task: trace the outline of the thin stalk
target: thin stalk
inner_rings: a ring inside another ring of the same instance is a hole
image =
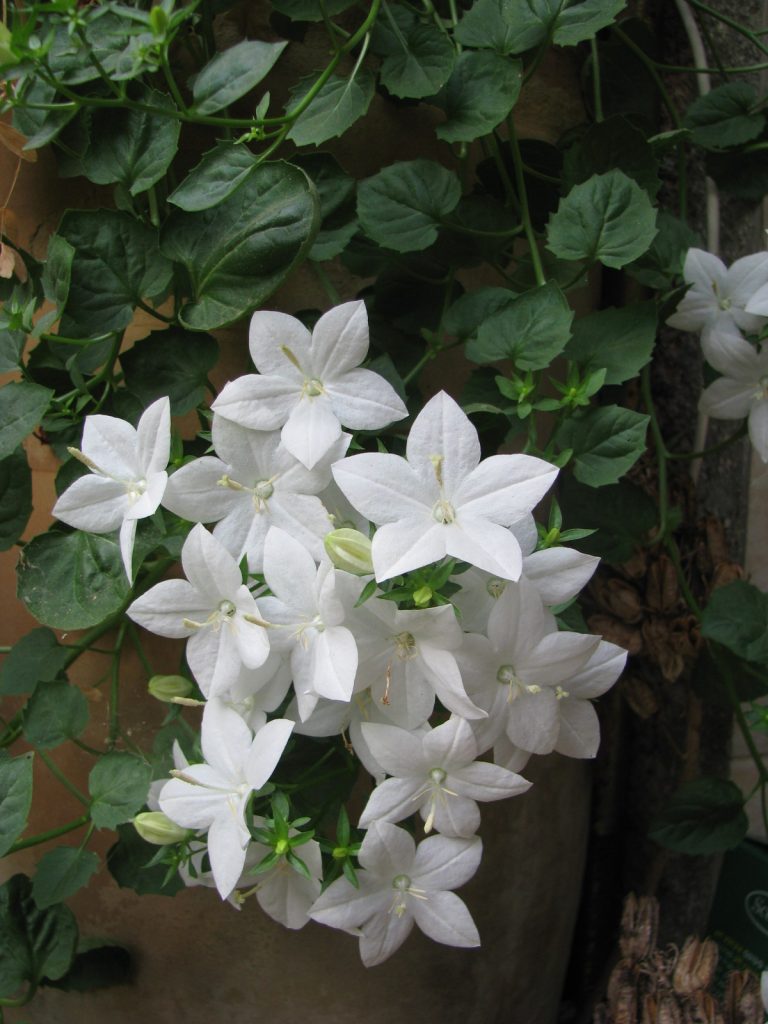
[[[531,220],[520,150],[514,123],[511,117],[506,120],[513,159],[518,200],[520,204],[521,218],[528,243],[536,281],[539,286],[546,285],[546,279],[538,247],[538,241]]]
[[[120,734],[119,711],[120,665],[122,647],[127,629],[127,622],[124,621],[119,628],[116,641],[116,653],[113,657],[110,675],[111,680],[108,737],[108,749],[112,750],[116,744]]]
[[[602,98],[601,77],[597,40],[594,36],[591,40],[593,90],[593,100],[595,120],[598,123],[602,122],[604,118]]]
[[[51,758],[42,750],[35,748],[35,753],[39,757],[54,776],[70,793],[76,799],[85,807],[90,806],[90,801],[63,773]]]
[[[163,73],[174,101],[181,112],[186,113],[187,108],[179,89],[169,63],[167,51],[167,47],[163,47],[163,51],[161,55],[161,65]]]
[[[728,26],[748,40],[763,53],[768,54],[768,47],[760,39],[756,33],[739,22],[725,14],[711,7],[700,0],[688,0],[690,6],[710,16]]]
[[[667,451],[667,458],[671,460],[680,460],[678,461],[699,459],[720,452],[745,436],[747,432],[746,422],[736,431],[720,442],[708,448],[697,451],[686,453],[679,453]]]
[[[650,366],[646,364],[641,373],[641,386],[643,401],[650,419],[651,429],[658,460],[659,510],[659,524],[657,538],[657,542],[665,542],[668,531],[668,493],[667,452],[655,410],[651,391],[650,372]]]
[[[36,834],[25,839],[20,840],[13,844],[7,852],[10,854],[16,853],[28,848],[45,843],[82,827],[88,823],[90,819],[90,814],[85,814],[80,817],[61,826]]]

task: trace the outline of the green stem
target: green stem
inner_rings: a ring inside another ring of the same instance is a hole
[[[153,317],[165,323],[170,324],[175,323],[175,319],[159,312],[141,300],[137,300],[137,307],[139,308]]]
[[[322,287],[328,298],[333,305],[337,305],[341,303],[341,297],[323,267],[316,261],[311,259],[308,261],[312,270]]]
[[[116,654],[112,657],[110,692],[110,703],[108,737],[108,749],[112,750],[116,744],[120,734],[119,709],[120,666],[122,647],[127,629],[127,622],[123,621],[118,630],[116,642]]]
[[[84,826],[90,821],[90,814],[85,814],[80,817],[64,825],[36,834],[25,839],[20,840],[13,844],[7,852],[13,854],[34,846],[42,844],[66,834]]]
[[[641,375],[641,387],[643,399],[650,421],[651,429],[658,460],[659,510],[659,525],[656,541],[662,543],[666,541],[668,530],[668,491],[667,452],[653,402],[650,378],[650,363],[643,368]]]
[[[591,40],[593,90],[593,99],[595,120],[598,124],[604,120],[601,84],[601,74],[597,40],[594,36]]]
[[[133,622],[128,622],[128,631],[132,643],[144,670],[148,678],[151,678],[154,674],[152,667],[149,662],[140,639],[137,629]]]
[[[49,770],[60,783],[65,788],[82,804],[86,807],[90,806],[90,801],[63,773],[51,758],[42,750],[35,748],[35,753],[43,762]]]
[[[633,52],[643,64],[656,85],[662,100],[677,130],[683,127],[679,113],[674,105],[667,89],[656,68],[655,63],[632,38],[622,31],[618,26],[614,25],[613,30],[617,37],[621,39],[625,46]]]
[[[32,1000],[37,990],[37,982],[32,982],[24,995],[16,998],[0,998],[0,1007],[16,1008],[25,1006]],[[2,1021],[3,1017],[0,1017],[0,1021]],[[3,1012],[0,1008],[0,1014]]]
[[[700,0],[688,0],[690,6],[710,16],[728,26],[748,40],[763,53],[768,54],[768,48],[753,31],[734,19],[711,7]]]
[[[181,94],[172,71],[168,60],[167,47],[164,45],[161,57],[161,62],[162,70],[172,96],[181,113],[186,113],[186,105]]]
[[[517,194],[520,205],[522,222],[528,243],[535,276],[538,286],[546,285],[546,279],[538,247],[538,243],[531,219],[521,157],[518,140],[513,120],[510,116],[507,121],[511,149],[514,165]]]
[[[695,452],[683,453],[667,452],[667,458],[671,460],[693,460],[706,457],[710,455],[715,454],[725,449],[745,436],[747,432],[746,421],[739,429],[720,442],[710,447]]]

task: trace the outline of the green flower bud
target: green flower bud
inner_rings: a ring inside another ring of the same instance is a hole
[[[176,698],[184,698],[194,691],[194,685],[190,680],[180,675],[154,675],[148,683],[148,692],[157,699],[166,703],[174,702]]]
[[[164,35],[168,26],[168,18],[165,11],[162,7],[156,6],[151,9],[149,16],[150,25],[155,36],[159,38]]]
[[[427,607],[432,599],[433,593],[432,589],[428,586],[424,585],[413,592],[413,601],[417,608]]]
[[[358,576],[373,574],[373,567],[371,553],[371,541],[361,532],[353,529],[342,528],[330,532],[325,536],[324,541],[325,550],[335,567]]]
[[[190,830],[183,828],[175,823],[160,811],[140,812],[133,820],[133,825],[140,836],[146,841],[154,845],[171,845],[185,840],[190,834]]]

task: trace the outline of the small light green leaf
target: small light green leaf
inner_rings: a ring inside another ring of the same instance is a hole
[[[213,114],[242,97],[266,77],[288,44],[284,42],[274,43],[247,40],[219,53],[203,68],[194,80],[193,89],[194,104],[198,113],[204,115]]]
[[[41,421],[53,394],[52,390],[33,383],[23,382],[12,382],[0,388],[0,459],[4,459],[13,454],[20,444]]]
[[[455,209],[461,196],[461,186],[455,174],[433,161],[420,159],[392,164],[372,177],[361,182],[358,188],[358,214],[362,227],[371,238],[388,248],[401,252],[408,252],[425,249],[435,241],[443,219]]]
[[[399,4],[392,4],[387,7],[385,15],[378,19],[372,39],[372,50],[384,58],[379,72],[382,84],[396,97],[421,98],[434,95],[448,80],[454,65],[455,51],[449,37],[430,21],[422,20],[411,10]]]
[[[435,128],[438,138],[451,142],[471,141],[488,133],[507,117],[517,101],[522,81],[522,65],[520,61],[510,60],[490,51],[464,51],[459,56],[452,74],[445,87],[435,100],[445,111],[447,120]]]
[[[558,441],[562,447],[574,449],[573,463],[576,479],[593,487],[599,487],[617,482],[645,451],[645,439],[649,417],[618,406],[604,406],[591,409],[582,417],[573,417],[565,422],[558,435]]]
[[[559,287],[551,282],[515,298],[502,309],[480,325],[476,338],[467,342],[466,357],[477,363],[487,363],[509,358],[522,370],[540,369],[549,365],[553,359],[563,351],[570,337],[573,313]]]
[[[577,362],[586,372],[602,368],[606,369],[605,384],[619,384],[637,375],[642,367],[650,361],[656,336],[657,324],[657,311],[655,302],[648,300],[617,309],[613,308],[605,309],[580,318],[573,323],[573,336],[566,349],[567,358]]]
[[[369,72],[364,70],[358,72],[354,78],[346,78],[333,74],[322,87],[306,109],[297,118],[287,137],[298,146],[317,145],[341,135],[366,113],[373,97],[375,87],[374,76]],[[291,103],[287,110],[288,115],[297,106],[314,82],[313,78],[302,83],[294,93]]]
[[[92,798],[91,817],[95,827],[113,829],[118,825],[131,819],[146,802],[151,776],[151,767],[137,756],[126,752],[110,752],[100,759],[91,771],[89,777],[89,792]]]
[[[78,930],[74,917],[67,907],[61,905],[41,911],[36,907],[32,897],[30,880],[24,875],[16,874],[0,887],[0,997],[11,998],[18,995],[24,982],[36,985],[44,978],[56,980],[66,973],[74,957],[78,936]]]
[[[32,498],[31,475],[24,450],[20,449],[0,461],[0,550],[6,550],[13,546],[23,533],[32,510]]]
[[[53,628],[67,630],[87,628],[99,624],[119,610],[128,596],[130,589],[121,560],[118,544],[112,539],[77,531],[65,534],[53,532],[36,537],[25,546],[20,559],[18,573],[18,596],[38,621]]]
[[[208,374],[215,364],[218,356],[218,344],[212,336],[201,332],[190,332],[173,327],[165,331],[155,332],[135,343],[133,347],[120,356],[127,387],[146,407],[158,398],[169,396],[172,415],[182,415],[199,405],[204,397]]]
[[[747,660],[768,665],[768,595],[746,581],[738,580],[714,590],[702,617],[702,635],[708,639],[716,641]]]
[[[0,671],[0,695],[11,695],[31,693],[39,682],[51,682],[64,667],[70,652],[59,644],[54,633],[46,627],[37,627],[16,642],[4,658]]]
[[[38,684],[24,710],[23,729],[25,738],[32,745],[41,749],[50,749],[80,735],[87,724],[89,715],[88,702],[80,689],[62,679]]]
[[[172,272],[171,263],[159,252],[157,232],[124,212],[109,210],[67,211],[61,222],[59,233],[75,250],[71,274],[70,290],[61,323],[61,334],[75,337],[102,336],[112,331],[122,331],[128,324],[140,299],[162,297],[170,284]]]
[[[25,829],[32,799],[33,785],[33,753],[28,753],[12,758],[3,750],[0,754],[0,856],[4,856]]]
[[[585,182],[574,187],[560,203],[556,212],[550,216],[547,228],[548,249],[561,259],[599,261],[612,268],[620,268],[643,254],[649,247],[656,233],[656,214],[646,193],[621,171],[614,170],[605,174],[595,175]]]
[[[683,122],[692,132],[692,141],[704,148],[718,150],[740,145],[756,138],[763,131],[766,121],[765,114],[760,111],[757,94],[753,86],[746,81],[734,81],[715,88],[705,95],[697,98],[690,106]]]
[[[87,178],[97,184],[121,183],[134,196],[149,189],[164,176],[177,151],[181,124],[175,116],[176,108],[172,99],[166,94],[147,89],[136,98],[147,105],[170,111],[167,117],[127,108],[93,111],[89,145],[82,157],[82,170]]]
[[[257,165],[257,158],[243,145],[223,144],[206,153],[200,161],[168,198],[168,202],[188,212],[195,212],[208,209],[219,204],[235,191],[253,171]]]
[[[744,798],[737,786],[729,780],[711,777],[692,780],[679,788],[652,824],[649,833],[650,837],[661,846],[690,855],[706,855],[733,848],[747,835],[748,822],[743,806]]]
[[[283,162],[262,164],[225,200],[213,208],[195,213],[173,211],[163,229],[162,248],[164,255],[185,267],[191,284],[192,300],[181,309],[180,319],[183,325],[196,330],[207,330],[231,323],[259,307],[287,276],[309,247],[317,228],[317,199],[308,177],[298,168]]]
[[[37,907],[42,910],[62,902],[86,885],[99,866],[99,858],[96,853],[75,847],[59,847],[46,853],[38,863],[36,873],[32,881],[32,894]]]

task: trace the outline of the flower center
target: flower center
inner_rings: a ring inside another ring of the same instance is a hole
[[[509,693],[506,702],[511,703],[524,693],[533,694],[541,693],[541,686],[534,684],[525,684],[517,675],[513,665],[502,665],[497,672],[497,679],[498,683],[509,687]]]
[[[495,599],[498,599],[504,592],[507,585],[507,581],[496,578],[487,581],[486,588],[488,594]]]
[[[392,883],[393,888],[402,892],[407,892],[411,885],[411,881],[410,877],[404,874],[401,874],[394,877]]]
[[[274,494],[274,486],[270,480],[264,479],[256,482],[253,489],[254,497],[262,501],[269,499]]]
[[[439,767],[435,767],[430,770],[429,774],[429,778],[432,783],[437,786],[441,786],[447,777],[447,774],[445,770]]]
[[[222,617],[231,619],[235,614],[236,608],[233,602],[227,599],[223,599],[218,606],[218,612]]]
[[[444,499],[439,499],[432,508],[432,515],[435,521],[442,524],[449,524],[454,522],[456,517],[455,509],[451,503]]]
[[[303,386],[303,393],[309,397],[315,397],[324,394],[324,388],[322,383],[319,379],[314,378],[310,379],[305,379]]]
[[[393,637],[397,655],[402,660],[409,660],[417,655],[416,641],[412,634],[408,632],[403,632]]]
[[[146,479],[142,478],[137,480],[129,481],[125,484],[127,494],[130,502],[132,503],[138,500],[146,491],[147,487],[147,483]]]
[[[728,311],[732,305],[732,300],[726,297],[719,301],[719,308],[724,311]]]

